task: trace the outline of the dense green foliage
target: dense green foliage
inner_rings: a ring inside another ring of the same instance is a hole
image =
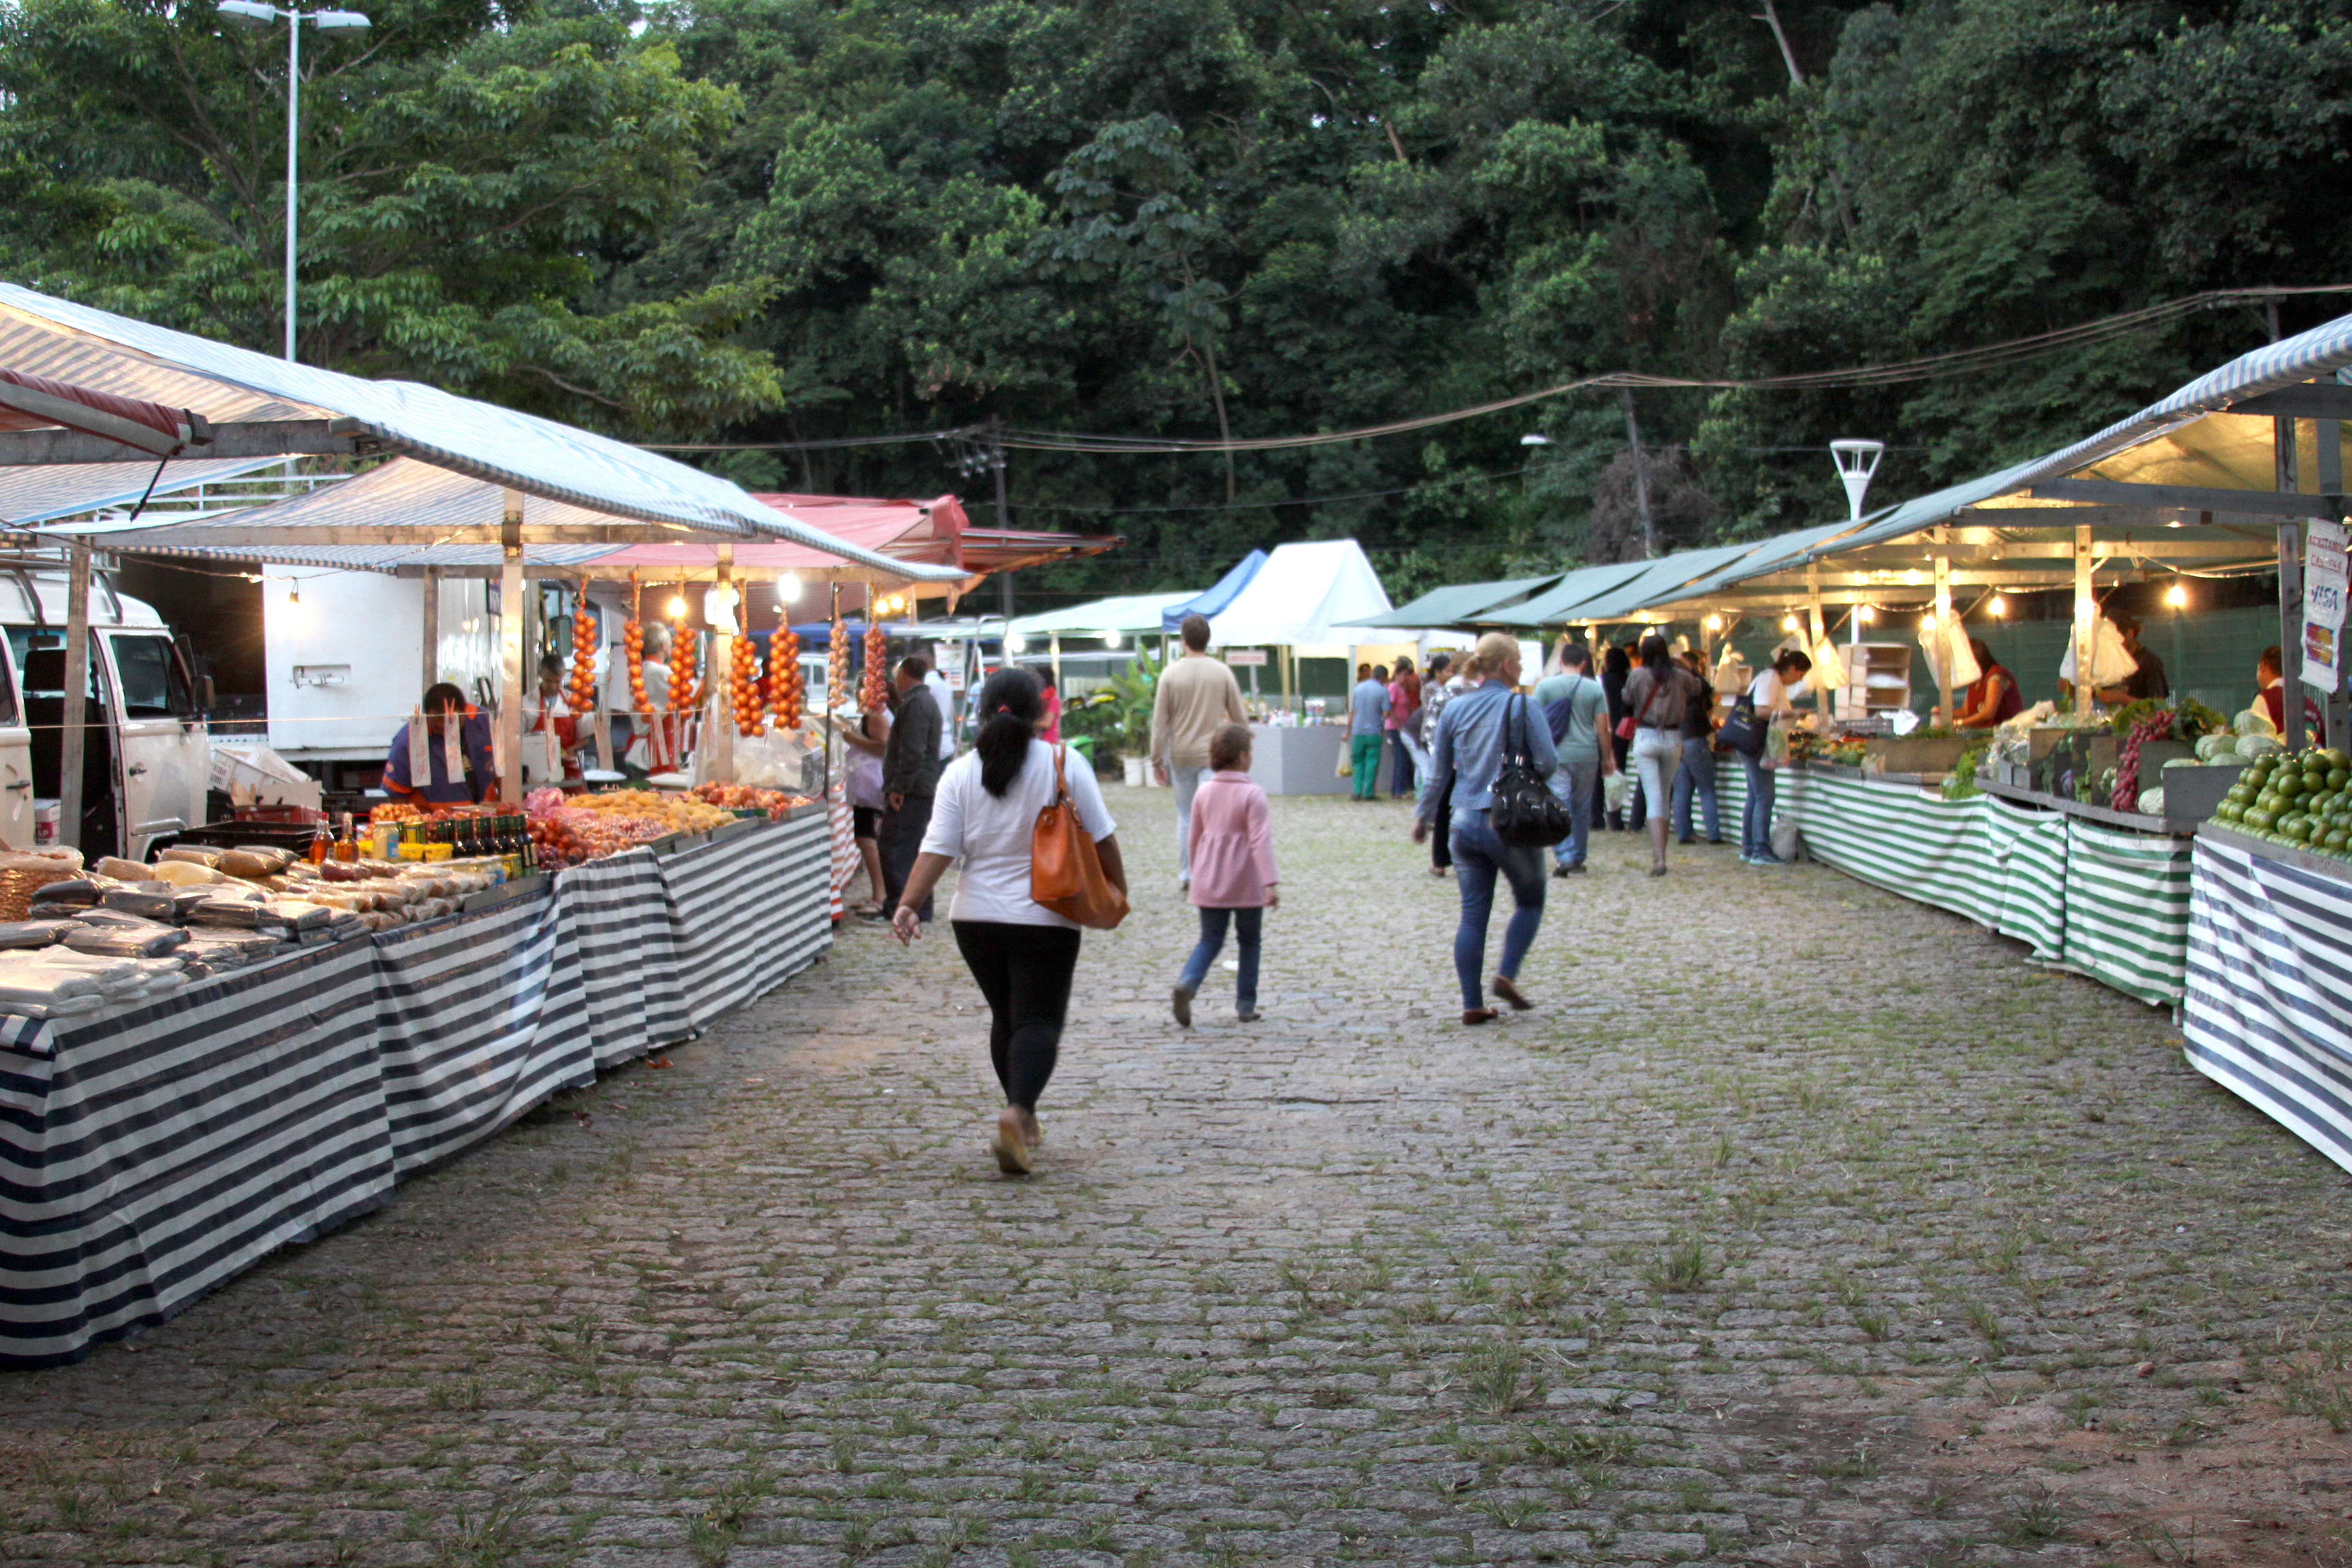
[[[416,375],[649,437],[811,441],[1003,419],[1013,427],[1195,437],[1286,435],[1400,419],[1621,367],[1681,376],[1758,375],[1896,360],[2038,332],[2210,288],[2352,280],[2352,20],[2320,3],[1801,5],[1759,15],[1748,0],[1471,0],[1419,7],[1197,0],[719,0],[663,9],[395,0],[366,42],[313,46],[304,147],[305,353],[360,372]],[[206,1],[0,0],[0,273],[256,346],[274,346],[283,36],[217,35]],[[1205,583],[1251,544],[1349,532],[1371,546],[1394,591],[1628,549],[1626,424],[1613,396],[1587,394],[1412,436],[1231,457],[1013,452],[1016,522],[1124,532],[1130,549],[1058,575],[1062,589]],[[1843,510],[1822,443],[1843,434],[1889,440],[1880,497],[1954,479],[2081,434],[2267,334],[2260,311],[2238,309],[1988,373],[1860,391],[1641,393],[1664,543],[1769,531]],[[926,443],[713,458],[744,481],[867,493],[986,492]],[[2343,307],[2326,298],[2284,306],[2289,331]]]

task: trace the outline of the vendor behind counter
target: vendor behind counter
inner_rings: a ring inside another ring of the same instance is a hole
[[[422,706],[423,723],[406,722],[392,736],[382,782],[388,797],[414,805],[478,803],[484,799],[495,783],[489,728],[486,717],[468,704],[460,688],[444,681],[426,690]],[[421,748],[429,773],[423,784],[415,782],[412,753]],[[456,725],[456,762],[459,764],[453,776],[449,728]]]

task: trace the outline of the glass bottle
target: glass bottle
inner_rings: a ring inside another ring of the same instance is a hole
[[[318,820],[307,853],[307,858],[313,865],[322,864],[331,857],[333,847],[331,831],[325,815],[321,815]]]
[[[340,831],[333,846],[334,859],[345,863],[352,863],[361,858],[361,849],[356,832],[353,814],[348,812],[341,814]]]

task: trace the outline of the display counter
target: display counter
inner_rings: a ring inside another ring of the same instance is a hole
[[[2183,1019],[2188,1058],[2193,1066],[2287,1127],[2341,1166],[2352,1171],[2352,867],[2339,859],[2254,838],[2221,824],[2210,824],[2196,838]]]
[[[1351,789],[1351,780],[1338,773],[1339,763],[1349,749],[1347,727],[1339,724],[1315,724],[1293,726],[1254,724],[1251,776],[1270,795],[1343,795]],[[1390,756],[1384,739],[1383,763]]]
[[[200,981],[168,997],[79,1026],[12,1017],[0,1024],[0,1366],[44,1365],[77,1360],[95,1342],[162,1320],[280,1246],[312,1237],[383,1202],[400,1178],[450,1158],[564,1089],[592,1082],[599,1067],[666,1047],[814,962],[830,942],[827,817],[819,806],[781,822],[757,821],[689,836],[667,854],[645,847],[570,868],[488,907],[298,953]]]

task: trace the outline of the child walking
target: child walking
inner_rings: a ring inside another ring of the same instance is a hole
[[[1171,1007],[1179,1026],[1191,1027],[1191,1004],[1223,946],[1229,924],[1234,929],[1240,959],[1235,994],[1237,1017],[1242,1023],[1257,1020],[1256,997],[1263,911],[1278,904],[1277,873],[1272,851],[1267,796],[1249,775],[1253,737],[1245,725],[1228,722],[1214,732],[1210,745],[1211,777],[1201,784],[1192,805],[1189,894],[1199,913],[1201,935],[1172,992]]]

